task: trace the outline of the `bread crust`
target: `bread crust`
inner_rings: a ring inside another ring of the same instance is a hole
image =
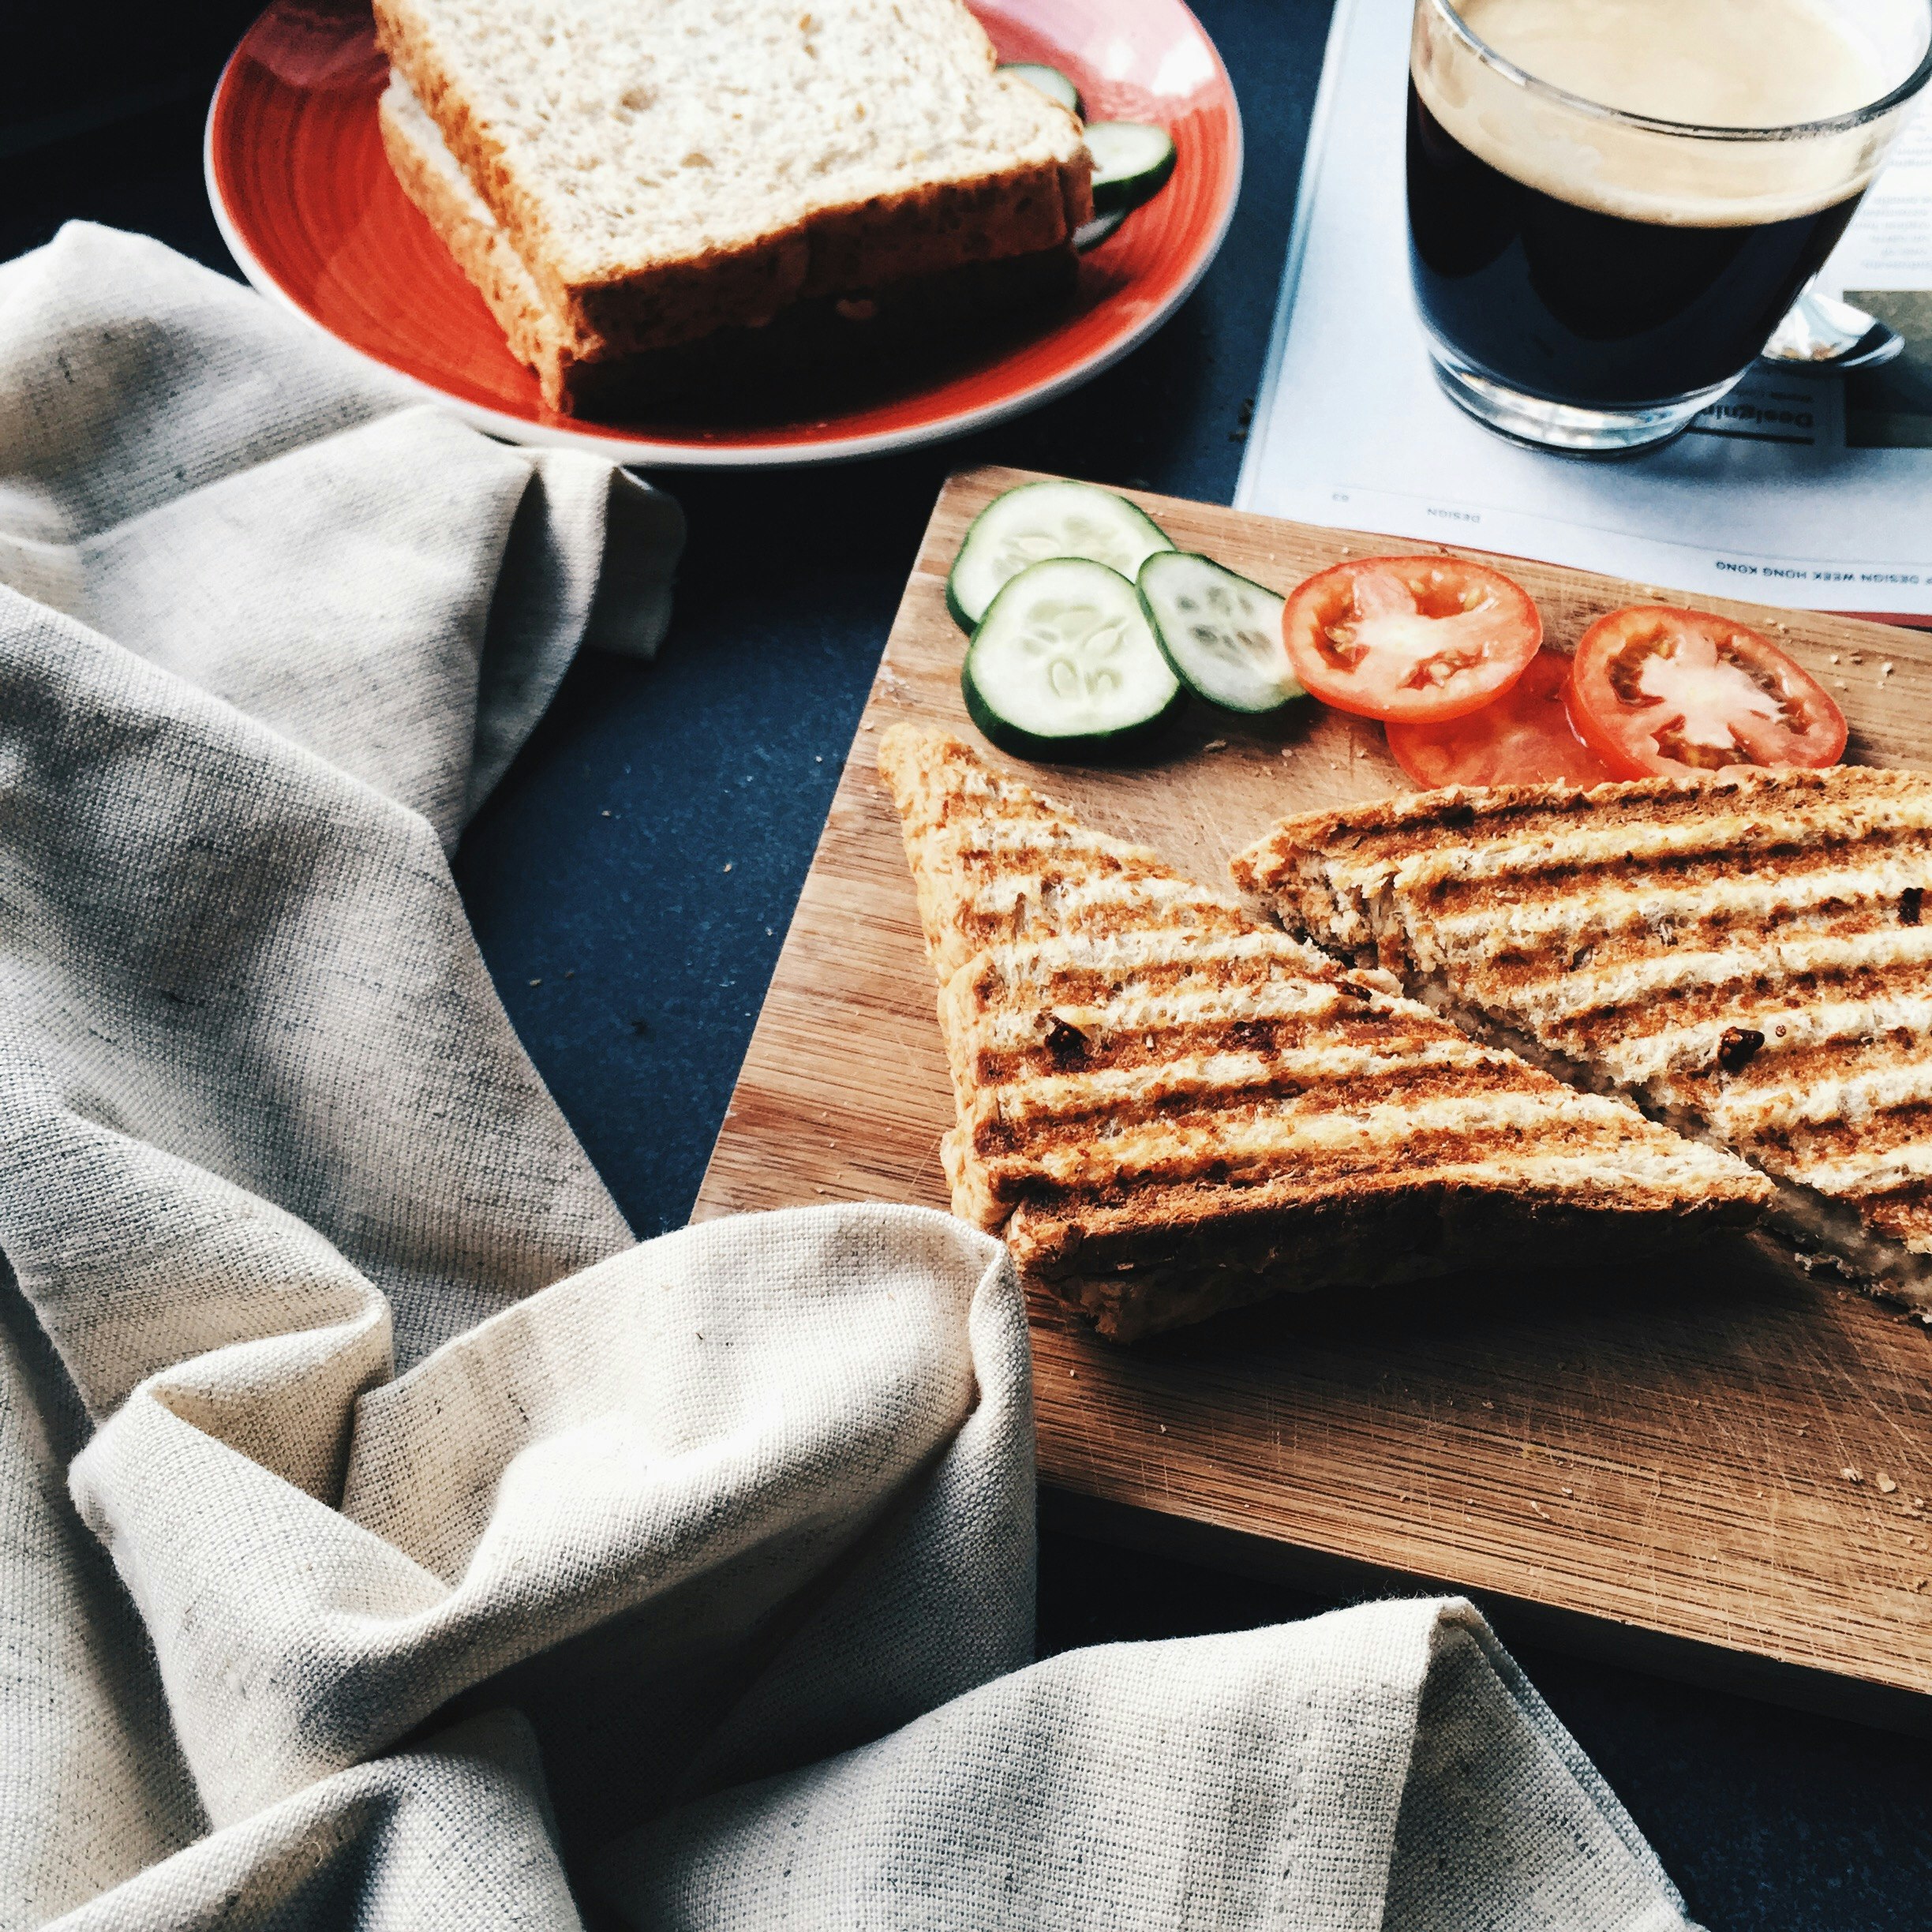
[[[502,232],[478,222],[410,135],[387,91],[379,103],[378,124],[387,158],[405,194],[422,214],[478,291],[507,338],[513,354],[537,375],[545,402],[553,408],[567,408],[574,365],[600,345],[571,339],[563,318],[545,301],[524,263]]]
[[[1090,158],[1039,164],[829,208],[742,245],[660,260],[621,275],[571,282],[557,266],[559,251],[537,200],[519,185],[496,140],[436,54],[432,36],[409,0],[373,0],[377,43],[440,130],[447,146],[505,233],[567,339],[601,342],[611,354],[679,345],[727,327],[760,327],[801,298],[859,290],[967,263],[1039,253],[1066,244],[1092,214]]]
[[[760,398],[766,385],[784,384],[792,401],[799,377],[851,367],[873,373],[957,339],[964,329],[1071,291],[1076,279],[1076,261],[1069,246],[959,267],[880,286],[859,308],[822,296],[794,305],[764,329],[730,328],[671,348],[625,353],[601,338],[575,333],[549,303],[507,236],[479,212],[436,155],[426,152],[392,89],[381,99],[378,126],[397,180],[481,294],[515,355],[537,374],[546,405],[563,413],[605,417],[679,402],[706,409]]]

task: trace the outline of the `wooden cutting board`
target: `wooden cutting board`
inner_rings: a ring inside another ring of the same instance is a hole
[[[1365,1295],[1293,1298],[1122,1351],[1042,1298],[1032,1309],[1040,1472],[1050,1514],[1098,1533],[1350,1591],[1422,1581],[1472,1592],[1511,1629],[1803,1702],[1932,1730],[1932,1337],[1918,1320],[1864,1297],[1750,1270],[1690,1264],[1644,1280],[1597,1280],[1567,1268]],[[694,1218],[835,1200],[947,1204],[936,1148],[951,1107],[928,968],[895,816],[874,766],[881,731],[904,717],[945,725],[977,744],[957,688],[964,641],[944,608],[944,578],[971,517],[1022,473],[985,468],[953,477],[936,505],[701,1192]],[[1376,727],[1309,703],[1276,722],[1193,708],[1163,763],[1134,771],[1040,769],[1027,774],[1103,829],[1145,842],[1204,881],[1222,882],[1226,858],[1286,812],[1381,796],[1403,786]],[[1932,638],[1874,624],[1703,600],[1767,630],[1828,683],[1852,720],[1855,759],[1932,767]],[[1347,555],[1416,546],[1136,494],[1174,540],[1279,590]],[[1658,597],[1658,589],[1533,564],[1508,563],[1564,642],[1604,610]]]

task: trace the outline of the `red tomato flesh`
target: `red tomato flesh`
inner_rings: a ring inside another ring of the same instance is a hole
[[[1568,715],[1566,696],[1571,668],[1569,658],[1544,649],[1507,692],[1485,708],[1452,720],[1422,724],[1391,721],[1385,728],[1390,750],[1404,773],[1420,788],[1565,782],[1585,787],[1604,782],[1613,776],[1607,766],[1577,735]]]
[[[1436,721],[1458,717],[1490,704],[1511,686],[1538,651],[1542,627],[1534,603],[1520,586],[1488,567],[1445,556],[1368,557],[1335,565],[1307,579],[1290,596],[1283,614],[1283,638],[1296,676],[1309,691],[1338,710],[1387,721]]]
[[[1848,730],[1842,712],[1818,680],[1759,631],[1715,614],[1660,605],[1620,609],[1595,622],[1581,639],[1574,661],[1567,702],[1577,732],[1618,777],[1690,776],[1741,766],[1829,766],[1839,762]]]

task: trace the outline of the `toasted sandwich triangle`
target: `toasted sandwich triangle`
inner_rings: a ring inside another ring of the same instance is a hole
[[[1374,960],[1480,1038],[1510,1043],[1582,1086],[1631,1095],[1652,1115],[1741,1155],[1776,1184],[1773,1224],[1800,1261],[1922,1309],[1932,1308],[1932,775],[1845,766],[1825,772],[1765,772],[1705,782],[1649,780],[1581,792],[1533,787],[1430,793],[1288,821],[1232,863],[1237,883],[1275,909],[1285,924],[1357,960]]]
[[[943,1151],[956,1213],[1005,1237],[1030,1275],[1126,1339],[1283,1290],[1377,1283],[1548,1251],[1551,1237],[1583,1234],[1647,1241],[1753,1221],[1769,1189],[1740,1163],[1653,1125],[1622,1103],[1579,1094],[1509,1053],[1488,1046],[1174,871],[1150,850],[1099,834],[942,733],[900,724],[886,735],[878,759],[899,811],[939,998],[957,1110]]]

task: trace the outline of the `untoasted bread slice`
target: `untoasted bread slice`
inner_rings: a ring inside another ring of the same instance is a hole
[[[1061,106],[996,68],[985,33],[957,0],[376,0],[377,38],[571,341],[605,343],[612,354],[670,347],[724,328],[762,326],[796,301],[1065,245],[1091,214],[1090,164],[1080,125]]]
[[[537,375],[545,402],[554,408],[568,408],[574,400],[577,365],[609,353],[601,338],[574,331],[567,316],[548,300],[504,232],[444,144],[440,133],[402,78],[394,76],[378,103],[378,123],[385,153],[403,191],[425,218],[482,296],[516,357]]]
[[[536,373],[545,404],[564,413],[605,417],[643,411],[701,414],[713,420],[774,402],[793,413],[821,389],[802,390],[799,380],[897,380],[931,369],[1010,314],[1035,311],[1075,288],[1078,261],[1070,243],[1036,254],[1008,256],[906,279],[845,298],[821,297],[795,303],[766,326],[726,328],[676,346],[628,352],[574,328],[567,315],[552,305],[404,82],[395,76],[380,101],[379,125],[387,155],[399,183],[481,295],[515,355]]]
[[[934,971],[957,1109],[942,1152],[957,1213],[1004,1236],[1027,1271],[1124,1340],[1281,1291],[1439,1274],[1542,1244],[1555,1232],[1647,1237],[1750,1222],[1769,1189],[1739,1162],[1657,1127],[1620,1103],[1578,1094],[1510,1054],[1473,1043],[1451,1025],[1252,917],[1230,897],[1186,880],[1148,850],[1095,833],[942,734],[900,724],[886,735],[879,761],[898,807]]]
[[[1775,1219],[1802,1260],[1921,1308],[1932,1308],[1932,923],[1923,915],[1932,878],[1932,776],[1848,766],[1825,772],[1769,772],[1703,783],[1657,779],[1595,788],[1511,788],[1428,793],[1290,820],[1233,863],[1237,883],[1273,907],[1289,928],[1398,975],[1410,990],[1488,1039],[1506,1041],[1584,1086],[1633,1095],[1653,1116],[1741,1155],[1778,1183]]]

